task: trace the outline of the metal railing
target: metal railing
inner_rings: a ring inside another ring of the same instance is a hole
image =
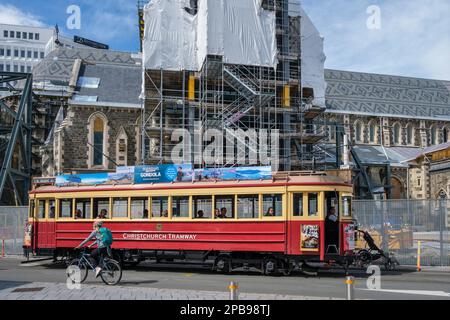
[[[21,207],[5,207],[1,206],[0,209],[0,241],[4,240],[5,246],[5,253],[8,255],[17,255],[23,253],[23,244],[24,230],[27,220],[28,212],[28,208],[23,206]]]
[[[422,243],[421,260],[423,266],[450,266],[450,222],[448,218],[450,210],[450,200],[354,200],[353,205],[354,216],[357,220],[360,229],[369,231],[378,246],[393,255],[402,265],[416,265],[417,255],[418,241]],[[364,241],[361,237],[357,242],[358,247],[364,246]]]

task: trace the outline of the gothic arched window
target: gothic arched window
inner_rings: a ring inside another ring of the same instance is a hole
[[[108,145],[107,136],[108,138],[107,130],[107,118],[103,113],[97,112],[90,116],[89,120],[88,147],[89,152],[88,157],[88,167],[97,167],[108,168]]]
[[[399,123],[395,123],[393,127],[393,142],[396,146],[397,145],[401,144],[401,125]]]
[[[444,127],[442,130],[443,139],[443,143],[447,143],[449,140],[449,132],[447,128],[448,127]]]
[[[375,121],[371,121],[369,124],[369,142],[372,143],[377,143],[378,141],[378,126]]]
[[[358,143],[363,142],[363,129],[361,121],[356,121],[355,124],[355,141]]]
[[[413,145],[414,143],[414,135],[413,126],[412,124],[408,124],[406,127],[406,143],[409,145]]]
[[[431,126],[430,131],[430,144],[432,145],[436,145],[438,140],[437,137],[437,131],[436,126],[432,125],[434,126]]]

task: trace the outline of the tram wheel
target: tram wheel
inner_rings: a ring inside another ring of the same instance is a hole
[[[370,252],[368,250],[364,249],[362,250],[360,250],[357,254],[357,261],[359,266],[362,267],[370,264],[372,260],[372,256]]]
[[[278,274],[278,267],[277,260],[273,258],[269,258],[265,260],[264,267],[265,274],[269,276],[274,276]]]
[[[226,274],[230,272],[231,260],[231,258],[227,256],[220,256],[216,259],[215,266],[217,271]]]

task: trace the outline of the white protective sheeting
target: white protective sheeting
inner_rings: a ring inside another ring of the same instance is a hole
[[[306,87],[313,88],[315,98],[313,102],[317,106],[325,107],[325,100],[326,86],[324,68],[326,57],[324,53],[324,39],[308,16],[300,6],[297,7],[300,11],[301,17],[302,51],[302,59],[301,63],[302,77],[302,87]]]
[[[145,69],[186,70],[198,70],[196,60],[197,50],[196,46],[197,22],[197,17],[187,13],[183,8],[187,5],[186,1],[172,0],[152,0],[145,6],[144,11],[145,29],[143,43],[143,65]]]
[[[144,53],[143,60],[145,69],[184,70],[199,71],[207,55],[222,55],[225,63],[274,67],[277,63],[277,54],[275,30],[275,13],[261,8],[261,0],[198,0],[198,12],[195,16],[188,13],[184,8],[190,6],[189,0],[153,0],[144,7],[145,31],[143,43]]]

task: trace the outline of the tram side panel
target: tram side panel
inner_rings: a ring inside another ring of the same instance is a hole
[[[112,231],[114,240],[113,249],[159,250],[214,251],[259,252],[268,252],[285,254],[286,242],[287,237],[286,232],[285,221],[263,222],[144,222],[110,222],[106,221],[104,225]],[[56,248],[74,248],[92,232],[92,222],[58,222],[56,230]]]
[[[324,222],[319,220],[313,221],[292,221],[288,221],[287,255],[296,256],[299,258],[306,256],[310,259],[319,259],[323,260],[323,256],[324,250],[323,246],[324,240]]]

